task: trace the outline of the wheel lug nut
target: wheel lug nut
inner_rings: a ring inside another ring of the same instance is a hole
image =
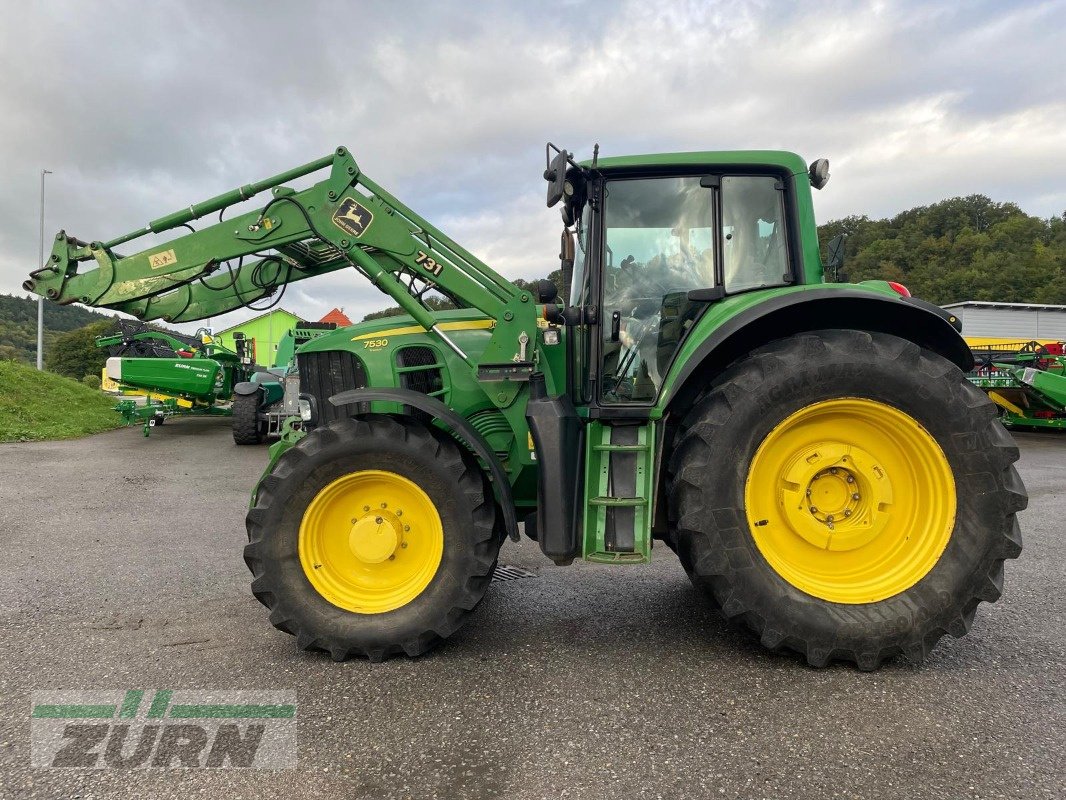
[[[410,527],[409,525],[405,525],[404,527],[404,531],[406,532],[410,531]],[[406,546],[406,545],[407,544],[403,545]]]
[[[852,499],[856,501],[860,500],[860,496],[857,492],[852,494]]]
[[[809,487],[806,491],[806,496],[808,496],[808,498],[811,494],[811,490]]]
[[[848,483],[854,483],[854,477],[850,475],[848,475],[846,480],[847,480]]]
[[[830,469],[830,473],[834,475],[836,475],[838,471],[837,468],[834,467]]]
[[[383,518],[379,516],[375,518],[375,523],[379,525],[383,523]]]
[[[402,542],[401,544],[401,548],[407,548],[408,544],[406,542]]]
[[[827,518],[827,522],[832,523],[834,520],[834,515],[828,515]]]
[[[395,560],[395,556],[394,554],[389,556],[389,560]]]
[[[381,503],[381,508],[387,508],[387,503],[383,503],[385,502]]]
[[[852,513],[851,509],[847,509],[843,512],[845,517],[850,517]]]
[[[368,505],[365,505],[363,509],[364,512],[369,512],[370,508]]]
[[[817,509],[815,506],[811,506],[810,508],[810,512],[813,513],[817,513]]]
[[[357,519],[353,518],[351,520],[351,524],[353,524],[353,525],[357,523]]]
[[[394,512],[397,517],[403,516],[402,515],[402,510],[398,509]]]

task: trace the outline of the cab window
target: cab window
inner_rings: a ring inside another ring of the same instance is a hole
[[[714,189],[701,185],[701,178],[697,176],[618,180],[607,182],[604,204],[604,251],[601,383],[601,400],[606,403],[644,403],[653,402],[678,344],[698,312],[698,305],[687,301],[687,291],[716,285]]]
[[[782,185],[779,178],[765,176],[726,176],[721,179],[722,215],[722,241],[725,287],[728,293],[766,286],[779,285],[789,280],[789,265]]]

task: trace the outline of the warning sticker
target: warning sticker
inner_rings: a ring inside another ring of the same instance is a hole
[[[148,258],[151,269],[159,269],[177,263],[176,253],[172,248],[168,250],[150,255]]]

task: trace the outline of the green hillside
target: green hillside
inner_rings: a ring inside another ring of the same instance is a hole
[[[11,361],[0,361],[0,442],[31,440],[73,438],[119,427],[123,423],[120,417],[113,409],[115,399],[74,380]]]
[[[25,363],[36,363],[37,298],[22,297],[0,294],[0,360],[15,360]],[[76,305],[62,306],[45,300],[44,325],[44,341],[46,357],[53,352],[58,335],[96,323],[112,319],[112,315],[91,311]]]
[[[914,295],[938,304],[969,300],[1058,304],[1066,304],[1066,214],[1045,220],[1027,214],[1013,203],[997,203],[979,194],[914,208],[887,219],[873,220],[865,216],[853,216],[826,223],[818,228],[822,245],[839,233],[847,234],[845,272],[849,280],[882,279],[900,282],[908,287]]]

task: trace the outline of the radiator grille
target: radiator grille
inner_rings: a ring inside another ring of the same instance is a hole
[[[344,351],[326,351],[322,352],[301,353],[297,357],[301,392],[313,395],[318,400],[319,418],[322,424],[359,413],[367,413],[370,404],[350,404],[338,407],[329,403],[329,397],[342,391],[367,387],[365,368],[360,359],[352,353]]]

